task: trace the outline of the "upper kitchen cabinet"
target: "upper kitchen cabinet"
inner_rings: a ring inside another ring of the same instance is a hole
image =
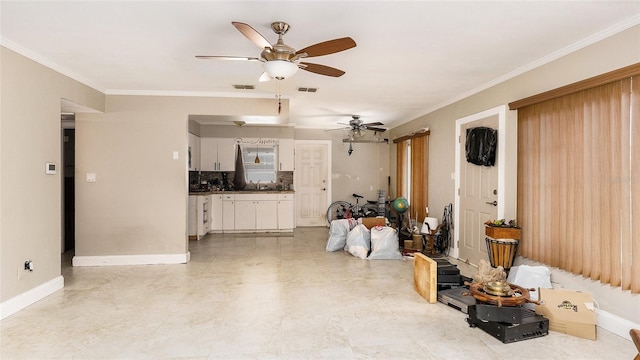
[[[200,157],[201,170],[206,171],[234,171],[235,167],[235,142],[233,138],[210,138],[206,137],[200,139],[201,150]]]
[[[278,170],[281,171],[294,171],[294,139],[286,138],[280,138],[278,145],[278,159],[279,163]]]
[[[218,138],[218,151],[219,171],[235,171],[235,154],[236,150],[235,141],[233,138]]]
[[[188,165],[189,171],[195,171],[200,170],[200,149],[201,151],[200,137],[192,133],[188,133]]]

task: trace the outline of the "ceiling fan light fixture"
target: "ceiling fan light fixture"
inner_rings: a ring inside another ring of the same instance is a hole
[[[297,64],[289,61],[281,60],[271,60],[263,63],[264,68],[265,72],[273,78],[278,80],[282,80],[289,77],[293,75],[297,72],[298,68]]]

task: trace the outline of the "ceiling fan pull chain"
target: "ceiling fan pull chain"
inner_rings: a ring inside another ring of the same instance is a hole
[[[277,89],[278,105],[278,114],[281,114],[281,98],[280,87],[280,83],[279,80],[276,84]]]

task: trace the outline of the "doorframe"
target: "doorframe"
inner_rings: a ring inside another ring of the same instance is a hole
[[[326,185],[327,199],[326,208],[328,208],[332,201],[332,191],[332,180],[331,176],[332,172],[332,140],[297,140],[297,138],[294,142],[294,154],[298,153],[298,145],[302,144],[317,145],[327,145],[327,171],[326,175],[327,179],[327,187]],[[299,202],[299,197],[295,196],[295,219],[298,219],[300,209]],[[295,189],[296,183],[299,183],[299,173],[298,171],[294,171],[294,191]],[[295,155],[294,156],[294,170],[295,170]]]
[[[498,142],[497,146],[498,186],[498,196],[497,215],[498,219],[516,219],[517,197],[517,111],[508,109],[507,105],[501,105],[496,107],[468,116],[456,120],[455,135],[456,142],[455,151],[455,186],[454,225],[460,224],[460,175],[461,171],[460,152],[461,145],[460,143],[462,126],[468,123],[492,116],[498,116]],[[459,250],[460,230],[458,226],[454,226],[454,241],[451,256],[455,258],[459,257]]]

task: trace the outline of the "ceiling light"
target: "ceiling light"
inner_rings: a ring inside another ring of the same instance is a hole
[[[267,73],[273,78],[280,80],[287,78],[293,75],[297,72],[298,68],[297,64],[289,61],[279,60],[272,60],[263,63],[264,68]]]

